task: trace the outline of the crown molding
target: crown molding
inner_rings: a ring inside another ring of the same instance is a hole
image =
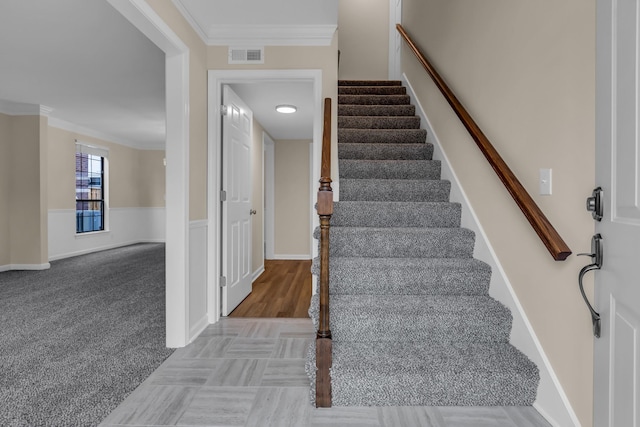
[[[49,118],[48,123],[50,127],[58,128],[82,135],[106,141],[112,143],[140,150],[165,150],[164,144],[144,144],[114,136],[103,132],[98,131],[56,118]]]
[[[207,41],[208,38],[206,33],[203,28],[199,25],[197,21],[184,5],[181,0],[172,0],[174,5],[183,16],[205,44],[208,44]]]
[[[210,45],[277,46],[329,46],[337,29],[337,25],[213,25],[208,28],[206,43]]]
[[[48,116],[53,112],[53,108],[48,107],[43,105],[40,105],[39,108],[39,114],[42,116],[50,117]]]
[[[35,116],[39,115],[48,116],[54,109],[41,105],[16,102],[5,100],[0,100],[0,113],[13,116],[18,116],[23,115],[27,116],[31,115]]]
[[[173,0],[174,5],[206,45],[211,46],[232,46],[236,45],[251,46],[329,46],[337,29],[337,25],[247,25],[241,24],[211,25],[206,28],[202,27],[180,0]]]

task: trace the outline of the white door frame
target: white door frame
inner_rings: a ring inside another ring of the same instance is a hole
[[[265,259],[274,259],[275,249],[275,213],[274,209],[275,201],[275,147],[274,142],[266,132],[263,132],[263,169],[264,173],[263,184],[264,217],[263,232],[263,242],[265,243],[264,254]]]
[[[108,0],[109,3],[164,52],[166,57],[166,141],[165,145],[166,167],[166,297],[166,347],[182,347],[188,344],[189,330],[189,301],[188,297],[189,271],[189,178],[188,174],[189,166],[189,49],[175,33],[144,0]]]
[[[314,161],[311,165],[313,180],[318,181],[320,177],[320,166],[322,134],[322,70],[293,69],[285,70],[209,70],[208,75],[208,200],[208,253],[207,268],[208,302],[207,300],[209,323],[216,323],[220,317],[220,254],[221,246],[220,225],[221,211],[220,207],[221,173],[220,167],[221,157],[221,130],[222,122],[220,114],[220,105],[222,97],[222,86],[226,84],[234,84],[268,82],[307,81],[313,84],[314,101],[315,109],[314,114],[313,145]]]

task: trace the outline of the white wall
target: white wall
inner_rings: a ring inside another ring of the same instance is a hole
[[[101,232],[76,234],[76,209],[49,209],[48,214],[49,246],[49,259],[54,260],[141,242],[165,242],[165,208],[155,207],[157,208],[110,208],[109,213],[109,230]]]
[[[188,322],[188,340],[189,342],[196,338],[209,323],[207,308],[207,229],[208,221],[204,220],[191,221],[189,227],[189,272],[188,295],[188,313],[189,317]]]

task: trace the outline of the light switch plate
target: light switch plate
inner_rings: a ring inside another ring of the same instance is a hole
[[[552,195],[552,169],[539,169],[539,189],[540,195]]]

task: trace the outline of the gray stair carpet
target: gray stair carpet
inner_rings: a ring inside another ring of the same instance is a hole
[[[338,150],[340,178],[340,201],[335,203],[330,232],[330,325],[333,341],[333,362],[331,370],[332,402],[334,406],[517,406],[534,404],[539,380],[538,368],[509,342],[512,318],[509,309],[488,295],[491,270],[487,264],[473,258],[475,236],[472,231],[461,227],[461,205],[449,201],[450,183],[441,179],[440,162],[432,160],[433,146],[426,142],[426,134],[400,81],[377,81],[360,80],[338,82]],[[315,349],[311,346],[307,363],[313,401],[315,395]],[[310,314],[317,327],[319,302],[317,295],[312,298]],[[319,273],[317,258],[312,267],[314,275]]]

